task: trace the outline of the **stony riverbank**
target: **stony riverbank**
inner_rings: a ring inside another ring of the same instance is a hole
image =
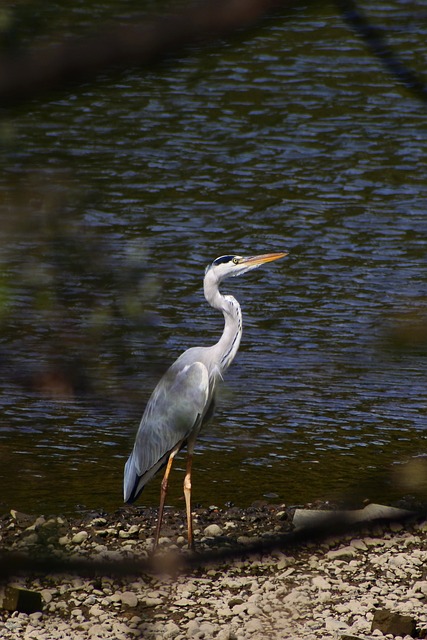
[[[30,613],[1,610],[0,615],[0,637],[6,640],[98,640],[217,638],[221,640],[242,639],[290,639],[325,640],[338,638],[427,637],[427,522],[420,520],[409,525],[395,522],[386,527],[378,525],[317,543],[309,542],[291,549],[266,551],[200,565],[175,574],[151,571],[127,576],[97,574],[90,577],[69,574],[10,576],[5,586],[14,585],[40,594],[41,610]],[[56,558],[113,561],[120,559],[144,559],[149,553],[156,514],[155,510],[124,509],[114,514],[91,514],[79,519],[33,517],[13,512],[0,519],[2,549],[43,557],[47,553]],[[283,506],[257,503],[248,509],[198,509],[195,516],[196,538],[199,550],[226,549],[231,545],[242,545],[290,530],[293,512]],[[185,531],[182,511],[168,510],[163,531],[162,547],[184,555]],[[380,622],[378,613],[384,610],[396,614],[393,627]]]

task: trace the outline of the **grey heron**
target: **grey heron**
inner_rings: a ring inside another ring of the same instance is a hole
[[[168,369],[155,388],[147,404],[137,432],[133,450],[126,463],[124,473],[124,502],[131,503],[137,498],[146,484],[162,467],[167,466],[161,485],[159,510],[153,550],[158,546],[169,476],[174,458],[183,447],[187,446],[188,455],[184,480],[184,494],[186,506],[188,543],[193,548],[193,532],[191,506],[191,475],[193,451],[196,439],[202,427],[213,416],[217,383],[233,360],[238,350],[242,334],[242,317],[240,305],[233,296],[220,294],[219,286],[225,279],[241,275],[264,264],[286,256],[288,252],[280,252],[248,257],[227,255],[217,258],[206,268],[204,280],[204,295],[210,305],[223,313],[225,323],[222,335],[217,343],[209,347],[193,347],[185,351]]]

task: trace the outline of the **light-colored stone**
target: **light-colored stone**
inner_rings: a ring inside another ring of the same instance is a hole
[[[104,612],[103,610],[98,604],[94,604],[89,610],[89,615],[95,617],[100,617]]]
[[[350,546],[344,546],[346,547],[341,547],[337,549],[328,551],[326,555],[328,559],[332,560],[345,559],[352,558],[356,556],[356,551],[354,547]]]
[[[340,522],[351,524],[361,522],[368,522],[385,519],[390,519],[390,520],[407,517],[411,515],[410,511],[393,507],[371,503],[362,509],[354,510],[343,510],[339,511],[325,510],[297,509],[294,511],[293,523],[296,529],[301,529],[305,527],[325,526],[326,525],[333,527],[335,523]]]
[[[164,624],[162,637],[167,638],[176,638],[176,637],[180,632],[180,630],[178,626],[175,622],[171,621],[169,621],[165,625]]]
[[[131,591],[126,591],[122,593],[120,597],[122,604],[128,607],[133,608],[137,606],[138,604],[138,599],[135,593]]]
[[[214,538],[223,535],[223,531],[221,527],[219,525],[215,524],[211,524],[204,529],[204,536]]]
[[[358,550],[365,551],[367,550],[367,546],[363,539],[353,539],[352,541],[351,539],[350,546],[351,546]]]
[[[71,542],[74,544],[80,544],[86,540],[87,540],[88,536],[88,532],[83,530],[73,535]]]
[[[180,598],[174,602],[174,605],[180,607],[189,607],[193,605],[193,601],[187,598]]]
[[[324,622],[325,624],[325,629],[328,631],[335,632],[339,632],[344,630],[348,628],[348,625],[344,622],[338,619],[329,616],[327,617],[326,617]]]
[[[252,634],[258,632],[262,632],[264,628],[263,622],[258,618],[255,618],[250,620],[246,623],[245,628],[249,634]]]
[[[329,581],[324,578],[321,576],[315,576],[312,580],[312,582],[313,586],[320,590],[329,590],[331,586]]]
[[[40,592],[41,596],[46,604],[50,603],[52,600],[52,590],[48,589],[42,589]]]

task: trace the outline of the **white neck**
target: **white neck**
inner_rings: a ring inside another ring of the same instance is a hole
[[[214,352],[216,361],[222,371],[228,368],[235,356],[239,347],[242,334],[242,317],[240,305],[234,297],[229,295],[224,296],[219,291],[218,286],[218,282],[211,272],[208,271],[205,277],[204,284],[204,290],[205,298],[212,307],[223,312],[225,323],[224,329],[220,340],[211,348]]]

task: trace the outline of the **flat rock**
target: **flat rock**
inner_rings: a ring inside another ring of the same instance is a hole
[[[293,522],[296,529],[301,529],[305,527],[321,526],[332,525],[337,522],[350,524],[360,522],[370,522],[375,520],[386,519],[390,520],[408,517],[412,514],[409,510],[371,503],[362,509],[354,510],[327,510],[321,509],[317,510],[305,509],[296,509],[294,513]]]
[[[416,621],[410,616],[390,611],[386,609],[376,610],[373,618],[371,631],[380,630],[384,635],[391,634],[394,636],[408,636],[415,637],[416,633]]]
[[[11,611],[16,611],[29,614],[42,611],[43,607],[42,595],[37,591],[25,589],[20,587],[9,585],[5,589],[2,605],[3,609]]]

